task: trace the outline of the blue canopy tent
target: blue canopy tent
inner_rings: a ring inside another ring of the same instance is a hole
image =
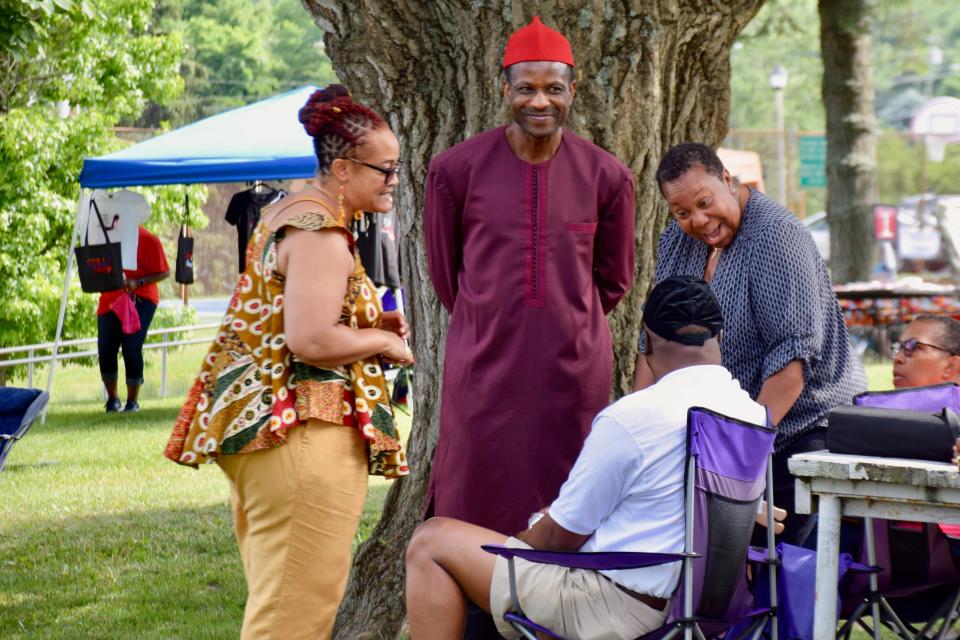
[[[297,113],[316,88],[308,86],[272,98],[216,115],[102,157],[85,159],[79,181],[82,188],[104,188],[169,184],[233,182],[303,178],[312,178],[316,171],[316,161],[311,140],[297,119]]]
[[[298,120],[297,113],[317,87],[307,86],[259,102],[216,115],[102,157],[85,159],[79,181],[81,186],[76,218],[68,252],[67,265],[56,334],[53,343],[52,364],[56,359],[60,343],[71,276],[74,265],[74,248],[81,230],[82,206],[87,199],[87,189],[156,185],[312,178],[316,172],[316,161],[311,140]],[[51,390],[55,366],[50,366],[47,391]]]

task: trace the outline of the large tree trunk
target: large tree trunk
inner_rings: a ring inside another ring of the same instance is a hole
[[[504,122],[499,69],[503,46],[514,29],[528,22],[535,12],[570,39],[577,62],[578,90],[568,126],[615,154],[635,172],[637,187],[637,277],[635,286],[609,319],[614,336],[616,397],[631,386],[642,300],[653,275],[656,242],[667,216],[653,177],[660,157],[670,145],[687,139],[717,145],[725,135],[729,103],[729,51],[737,35],[758,10],[763,0],[704,0],[680,3],[674,1],[510,2],[505,0],[404,2],[374,0],[302,0],[326,35],[325,44],[339,78],[361,99],[383,114],[399,137],[406,170],[398,197],[403,275],[417,361],[413,383],[414,425],[409,445],[412,474],[392,487],[379,525],[358,552],[337,625],[337,638],[394,638],[404,619],[404,548],[419,518],[437,435],[440,375],[447,318],[428,280],[421,215],[427,166],[432,156],[478,132]]]
[[[828,191],[826,207],[831,239],[831,268],[833,281],[840,283],[869,279],[874,257],[872,237],[872,206],[875,200],[876,143],[874,109],[874,89],[872,73],[871,16],[874,4],[872,0],[818,0],[821,26],[821,47],[824,70],[822,86],[822,95],[826,113]]]

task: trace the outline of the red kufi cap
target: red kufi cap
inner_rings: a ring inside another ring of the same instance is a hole
[[[520,62],[535,61],[552,61],[574,66],[574,60],[569,41],[559,32],[544,25],[538,16],[534,16],[530,23],[514,32],[508,41],[504,53],[503,68]]]

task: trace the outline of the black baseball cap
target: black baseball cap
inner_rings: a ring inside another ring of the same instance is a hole
[[[673,276],[662,281],[656,285],[646,301],[643,311],[643,322],[645,327],[663,339],[688,345],[701,346],[709,339],[716,337],[723,328],[723,320],[721,308],[708,283],[700,278],[689,276]],[[678,334],[679,329],[691,325],[702,327],[709,331],[709,336],[702,333],[696,334]]]

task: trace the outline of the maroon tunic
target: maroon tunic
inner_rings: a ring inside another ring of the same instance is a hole
[[[444,152],[430,163],[425,208],[426,245],[431,279],[440,299],[451,315],[443,374],[439,437],[425,512],[457,518],[509,534],[524,529],[530,513],[551,503],[580,451],[594,415],[610,401],[613,344],[605,317],[632,285],[634,266],[634,193],[632,173],[610,153],[567,131],[554,158],[536,165],[519,160],[508,144],[504,126],[480,134]]]

